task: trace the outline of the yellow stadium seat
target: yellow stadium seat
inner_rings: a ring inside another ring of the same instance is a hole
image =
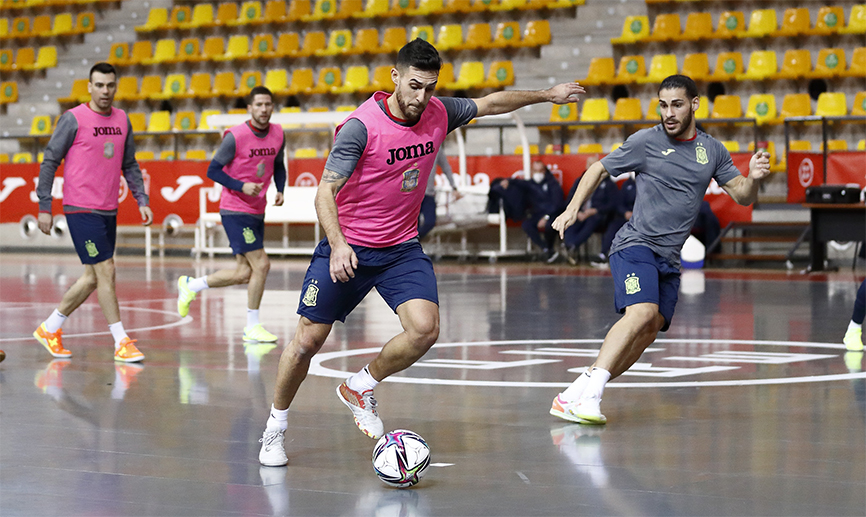
[[[240,7],[238,15],[234,20],[227,22],[227,25],[232,26],[241,26],[260,22],[262,18],[262,7],[261,2],[253,0],[254,1],[245,1]]]
[[[508,60],[492,61],[489,66],[489,69],[486,81],[480,87],[498,88],[502,88],[506,86],[510,86],[514,84],[514,73],[512,61]]]
[[[838,139],[831,139],[827,141],[827,150],[832,152],[833,151],[848,151],[848,145],[846,140]],[[823,152],[823,141],[819,145],[819,150]]]
[[[544,154],[571,154],[571,149],[569,144],[560,145],[558,144],[547,144],[544,150]]]
[[[498,0],[500,2],[489,5],[487,10],[492,12],[517,10],[523,8],[526,4],[528,0]]]
[[[646,77],[646,67],[643,55],[627,55],[620,58],[619,66],[613,84],[624,84],[635,83],[641,78]]]
[[[805,140],[790,140],[788,146],[791,151],[812,151],[812,146],[811,141]]]
[[[142,112],[129,112],[128,115],[133,132],[138,133],[146,131],[146,114]]]
[[[141,63],[147,65],[164,63],[173,61],[176,56],[176,40],[173,38],[167,38],[158,40],[152,57],[141,61]]]
[[[213,5],[209,3],[196,3],[192,10],[191,16],[189,21],[180,25],[180,28],[187,29],[191,29],[201,27],[208,27],[213,25],[214,21],[214,14]]]
[[[378,18],[387,16],[389,9],[389,0],[366,0],[365,5],[363,10],[354,14],[353,17],[358,18]]]
[[[50,35],[55,36],[62,36],[74,34],[75,29],[74,28],[72,13],[61,13],[54,16]]]
[[[275,57],[275,51],[273,34],[269,33],[254,35],[251,47],[251,58],[268,58]]]
[[[10,161],[10,157],[8,153],[0,153],[0,164],[9,163]]]
[[[296,54],[296,57],[309,57],[315,55],[316,51],[326,48],[326,37],[324,31],[309,31],[305,33],[302,45]]]
[[[171,127],[170,118],[170,111],[155,111],[150,114],[149,120],[148,118],[147,132],[165,132],[170,131]]]
[[[582,101],[582,107],[579,118],[579,122],[602,122],[610,120],[610,113],[608,100],[605,98],[590,98]]]
[[[337,11],[337,2],[330,0],[316,0],[312,8],[312,12],[311,13],[308,7],[307,14],[301,15],[301,20],[305,22],[309,22],[332,19],[335,15]]]
[[[19,152],[13,154],[12,161],[14,163],[33,163],[33,158],[32,153],[26,152]]]
[[[721,142],[727,150],[731,153],[740,151],[740,146],[738,141],[726,140],[721,141]]]
[[[644,38],[644,41],[662,42],[667,41],[674,41],[679,40],[682,34],[681,20],[679,14],[675,13],[670,13],[666,14],[659,14],[655,17],[651,34]]]
[[[777,117],[775,98],[774,94],[754,94],[750,96],[747,106],[745,117],[755,119],[758,125],[776,122],[776,115]]]
[[[342,71],[337,67],[322,67],[319,71],[316,82],[312,89],[308,93],[318,94],[329,93],[333,87],[338,87],[342,85]]]
[[[165,79],[161,92],[150,93],[147,98],[158,100],[165,100],[179,95],[183,95],[186,91],[186,77],[182,74],[169,74]]]
[[[678,73],[677,59],[675,54],[663,54],[659,55],[654,55],[651,60],[650,66],[646,77],[638,78],[637,82],[641,84],[654,83],[661,83],[667,77]]]
[[[17,82],[13,81],[5,81],[0,84],[0,104],[7,104],[14,103],[18,101],[18,87]]]
[[[196,119],[195,112],[191,111],[178,111],[175,116],[173,127],[174,131],[192,131],[196,129]]]
[[[290,32],[286,33],[281,33],[277,41],[275,52],[275,57],[291,57],[296,56],[300,48],[300,35],[296,32]]]
[[[208,117],[212,115],[216,115],[220,114],[220,111],[211,109],[212,110],[202,110],[199,120],[199,124],[197,129],[201,131],[211,130],[216,129],[209,125],[208,121]]]
[[[745,32],[745,21],[743,11],[725,11],[720,14],[718,26],[712,37],[716,39],[728,39],[738,37]]]
[[[403,27],[389,27],[383,32],[382,39],[382,43],[380,49],[380,53],[390,53],[399,51],[407,42],[407,38],[406,29]]]
[[[583,143],[578,146],[577,153],[580,154],[598,154],[603,153],[603,147],[601,143]]]
[[[855,116],[866,116],[866,91],[858,91],[855,95],[850,115]]]
[[[230,37],[227,44],[225,52],[223,55],[212,58],[217,61],[229,61],[239,59],[243,59],[249,57],[250,51],[250,47],[249,36],[242,34],[237,34]]]
[[[682,74],[690,77],[697,82],[709,80],[708,79],[711,74],[707,53],[702,52],[698,53],[686,54],[683,61]]]
[[[849,69],[841,74],[842,76],[849,77],[857,77],[859,78],[866,77],[866,47],[858,47],[853,50],[851,62]]]
[[[220,3],[217,8],[217,12],[215,16],[213,24],[216,26],[222,26],[227,25],[238,19],[238,4],[232,1]]]
[[[239,81],[236,93],[237,95],[244,96],[248,95],[253,88],[262,84],[262,76],[261,71],[257,70],[247,71],[243,72]]]
[[[30,70],[35,63],[35,49],[32,47],[22,47],[17,50],[16,55],[15,62],[12,69],[23,70]]]
[[[484,64],[480,61],[465,61],[461,64],[456,81],[443,85],[444,88],[451,90],[463,90],[477,87],[484,82]]]
[[[842,6],[821,6],[818,11],[815,25],[806,34],[815,35],[826,36],[838,33],[844,26],[844,14]]]
[[[262,19],[263,23],[276,24],[281,24],[287,22],[287,15],[286,2],[282,0],[269,0],[265,5]]]
[[[184,157],[185,160],[196,161],[207,161],[207,151],[203,149],[190,149],[185,152]]]
[[[611,143],[610,152],[612,152],[614,151],[623,145],[623,142],[616,142],[612,144]]]
[[[529,147],[529,153],[532,155],[537,155],[539,152],[539,146],[536,144],[530,144]],[[515,147],[514,154],[519,154],[517,155],[523,154],[523,146],[519,145]]]
[[[151,32],[162,29],[168,22],[168,10],[162,6],[157,8],[151,8],[146,21],[142,26],[135,27],[136,32]]]
[[[626,17],[623,24],[621,35],[611,39],[611,44],[621,44],[634,43],[646,39],[650,34],[650,25],[647,15],[634,15]]]
[[[837,32],[841,34],[866,34],[866,4],[858,4],[851,7],[848,24]]]
[[[811,25],[809,8],[801,7],[799,8],[789,8],[784,11],[781,21],[779,29],[771,34],[776,37],[793,37],[807,34],[810,31]]]
[[[59,103],[64,104],[83,102],[83,99],[89,99],[90,97],[87,86],[89,81],[88,79],[83,78],[74,80],[68,97],[60,98],[57,99]],[[129,78],[135,81],[134,76]],[[118,101],[123,99],[117,99],[117,95],[115,97]]]
[[[458,48],[463,43],[462,25],[458,24],[448,24],[440,26],[435,45],[439,51],[445,51]]]
[[[581,79],[577,81],[584,86],[596,86],[614,83],[616,69],[613,57],[593,57],[590,62],[586,79]]]
[[[14,62],[13,51],[10,49],[0,49],[0,71],[5,71],[12,70],[14,66]]]
[[[315,56],[326,56],[341,55],[347,53],[352,46],[352,34],[351,30],[344,29],[342,30],[334,30],[329,34],[328,43],[326,48],[315,51]]]
[[[378,29],[374,28],[364,28],[358,30],[354,35],[353,47],[348,52],[348,54],[368,54],[375,53],[379,44],[379,36]]]
[[[191,8],[187,5],[175,5],[170,12],[168,20],[161,28],[168,29],[177,29],[190,22],[191,17]]]
[[[153,48],[151,40],[140,40],[133,43],[132,49],[127,64],[131,65],[142,64],[146,61],[151,59],[153,55]]]
[[[236,85],[235,73],[231,71],[221,72],[215,74],[213,84],[213,96],[218,97],[232,97],[235,95]]]
[[[313,158],[317,157],[317,150],[314,148],[307,147],[305,148],[298,148],[294,150],[293,155],[294,158]]]
[[[720,81],[733,80],[739,75],[743,74],[744,71],[742,53],[738,52],[720,52],[717,57],[716,66],[714,71],[710,78],[715,81]]]
[[[816,106],[815,115],[821,117],[835,117],[847,115],[847,101],[845,92],[824,92],[819,95]]]
[[[790,93],[783,96],[782,106],[779,113],[779,122],[789,117],[806,117],[812,115],[811,99],[808,93]]]
[[[520,40],[520,30],[519,23],[515,21],[505,21],[497,23],[496,30],[489,48],[502,48],[515,47],[519,46]]]
[[[712,15],[708,12],[690,12],[687,17],[682,35],[677,39],[683,41],[696,41],[711,38],[713,33]]]
[[[642,110],[640,98],[628,97],[618,98],[616,102],[612,119],[616,121],[627,121],[640,120],[642,117]]]
[[[823,48],[819,50],[814,69],[806,76],[810,78],[821,78],[828,79],[840,76],[845,73],[846,63],[845,50],[842,48]]]
[[[455,48],[459,50],[474,50],[490,48],[492,41],[490,23],[480,22],[482,23],[473,23],[468,26],[463,44]]]
[[[126,65],[129,59],[129,44],[125,42],[118,43],[113,43],[110,48],[108,56],[106,60],[108,63],[117,66],[121,66]]]
[[[393,82],[391,80],[391,65],[380,65],[373,70],[373,74],[369,86],[360,90],[362,91],[360,92],[369,93],[376,91],[387,91],[393,86]],[[439,81],[444,84],[444,80],[442,74],[442,70],[440,69]],[[453,76],[450,80],[453,81]]]
[[[775,9],[754,9],[751,14],[748,29],[737,36],[740,38],[761,38],[769,36],[776,32],[778,28]]]
[[[742,115],[742,106],[740,98],[738,95],[719,95],[714,98],[712,113],[711,113],[710,118],[714,119],[725,118],[740,118]]]
[[[48,115],[41,115],[33,117],[29,134],[35,136],[40,136],[49,135],[52,129],[51,126],[51,117]]]
[[[858,141],[856,148],[858,151],[862,151],[866,150],[866,139],[862,139]]]
[[[772,78],[778,73],[776,54],[774,50],[756,50],[751,53],[748,67],[743,74],[738,74],[736,79],[741,81],[746,80],[763,80]]]
[[[409,34],[408,41],[412,41],[415,39],[421,39],[430,43],[433,44],[435,33],[432,25],[416,25],[412,26]]]
[[[578,111],[576,103],[568,103],[570,104],[552,105],[551,109],[551,113],[549,121],[552,123],[564,123],[578,121]]]
[[[309,92],[313,88],[314,80],[313,69],[304,67],[302,68],[296,68],[292,71],[291,82],[286,92],[287,95],[295,95]]]
[[[164,150],[160,152],[159,160],[164,161],[174,161],[175,159],[175,152],[172,150]]]
[[[194,62],[202,60],[201,44],[198,38],[193,37],[191,38],[185,38],[179,42],[177,55],[174,62]]]
[[[284,68],[277,69],[272,69],[267,71],[265,75],[264,84],[273,94],[282,94],[282,92],[288,88],[288,71]]]
[[[361,91],[368,87],[370,80],[368,67],[364,65],[356,65],[354,66],[349,66],[346,70],[345,79],[342,86],[332,87],[331,92],[336,94],[343,93],[352,93]]]
[[[807,76],[811,71],[811,52],[807,49],[790,49],[785,52],[779,72],[773,77],[776,79],[798,79]]]
[[[4,17],[0,19],[0,39],[4,39],[8,38],[10,33],[9,30],[9,19]],[[8,154],[6,154],[7,160],[8,162]]]
[[[550,25],[548,20],[532,20],[527,22],[524,30],[522,39],[518,45],[522,47],[538,47],[550,44],[551,40],[551,34]]]
[[[417,8],[413,9],[411,8],[406,11],[409,16],[427,16],[440,13],[444,11],[444,5],[443,0],[418,0]]]
[[[699,106],[694,115],[696,119],[704,119],[709,118],[709,108],[710,102],[708,96],[699,96]]]
[[[58,60],[56,46],[50,46],[40,47],[36,60],[31,69],[35,70],[39,70],[56,67]]]

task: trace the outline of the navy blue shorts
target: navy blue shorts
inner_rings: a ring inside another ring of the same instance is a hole
[[[264,220],[262,216],[239,214],[223,214],[221,217],[222,223],[228,238],[230,246],[234,255],[244,254],[248,252],[264,248]]]
[[[680,281],[680,270],[646,246],[632,246],[617,251],[610,256],[610,266],[615,288],[615,309],[620,313],[624,313],[627,306],[642,303],[653,303],[658,305],[660,313],[665,321],[661,331],[665,331],[669,328],[676,306]]]
[[[100,263],[113,257],[116,241],[116,215],[103,215],[87,212],[65,213],[67,225],[76,251],[82,263],[90,265]]]
[[[315,250],[304,281],[297,313],[317,323],[331,324],[336,320],[343,322],[348,315],[374,287],[395,313],[397,307],[408,300],[423,299],[438,304],[438,292],[432,262],[422,250],[420,243],[415,239],[391,247],[375,248],[352,246],[357,256],[359,265],[348,282],[333,282],[330,277],[330,257],[331,249],[327,239],[323,239]]]

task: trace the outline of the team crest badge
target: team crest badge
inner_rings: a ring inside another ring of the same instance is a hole
[[[112,158],[114,155],[115,145],[114,147],[114,142],[105,142],[104,145],[104,149],[103,154],[105,158]]]
[[[316,306],[317,301],[317,297],[319,289],[315,284],[311,283],[308,287],[304,294],[302,301],[303,304],[309,307]]]
[[[705,165],[709,162],[706,150],[700,143],[696,148],[696,161],[700,164]]]
[[[245,227],[243,231],[243,235],[244,239],[247,244],[251,244],[255,242],[256,238],[254,233],[249,227]]]
[[[625,283],[626,294],[629,295],[635,294],[641,290],[639,282],[639,278],[633,273],[626,276]]]
[[[85,242],[85,248],[87,252],[89,257],[96,257],[99,253],[96,246],[92,241],[89,240]]]
[[[263,162],[259,162],[257,166],[256,176],[260,178],[264,176],[265,172],[265,163]]]
[[[401,192],[409,192],[414,190],[418,185],[418,181],[420,173],[417,162],[413,166],[413,168],[408,170],[403,173],[403,179],[402,183]]]

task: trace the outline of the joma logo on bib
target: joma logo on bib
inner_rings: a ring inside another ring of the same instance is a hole
[[[423,144],[419,144],[393,149],[388,149],[389,157],[386,163],[389,165],[393,165],[396,161],[401,161],[411,159],[416,159],[435,152],[432,140]]]
[[[277,154],[276,149],[272,148],[258,148],[256,149],[251,149],[250,151],[249,158],[257,156],[274,156]]]
[[[117,127],[94,127],[92,136],[109,135],[109,136],[118,135],[123,135],[121,128]]]

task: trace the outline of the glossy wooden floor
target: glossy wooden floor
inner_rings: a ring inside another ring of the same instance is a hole
[[[442,318],[440,343],[415,366],[375,390],[386,429],[409,428],[429,441],[436,466],[411,490],[390,489],[378,481],[369,463],[373,442],[361,434],[333,391],[339,379],[363,366],[381,344],[399,331],[397,318],[374,292],[343,325],[337,324],[291,409],[287,436],[288,468],[260,468],[256,454],[271,399],[278,357],[298,321],[295,310],[307,261],[274,259],[262,308],[263,324],[280,338],[279,344],[243,346],[246,294],[240,287],[202,292],[186,320],[176,315],[175,281],[180,274],[202,274],[233,263],[228,260],[118,258],[117,285],[124,325],[148,358],[142,365],[115,365],[107,326],[94,295],[64,325],[65,345],[75,354],[71,360],[52,360],[30,335],[83,270],[74,255],[46,256],[5,254],[0,257],[0,346],[9,356],[0,366],[0,513],[4,515],[315,515],[334,516],[809,515],[866,515],[866,382],[861,355],[845,354],[841,343],[863,270],[808,277],[787,273],[710,271],[685,275],[674,325],[628,374],[608,385],[602,407],[610,422],[605,428],[570,424],[548,415],[551,399],[591,362],[607,330],[618,318],[612,307],[612,281],[607,272],[563,266],[437,264]]]

